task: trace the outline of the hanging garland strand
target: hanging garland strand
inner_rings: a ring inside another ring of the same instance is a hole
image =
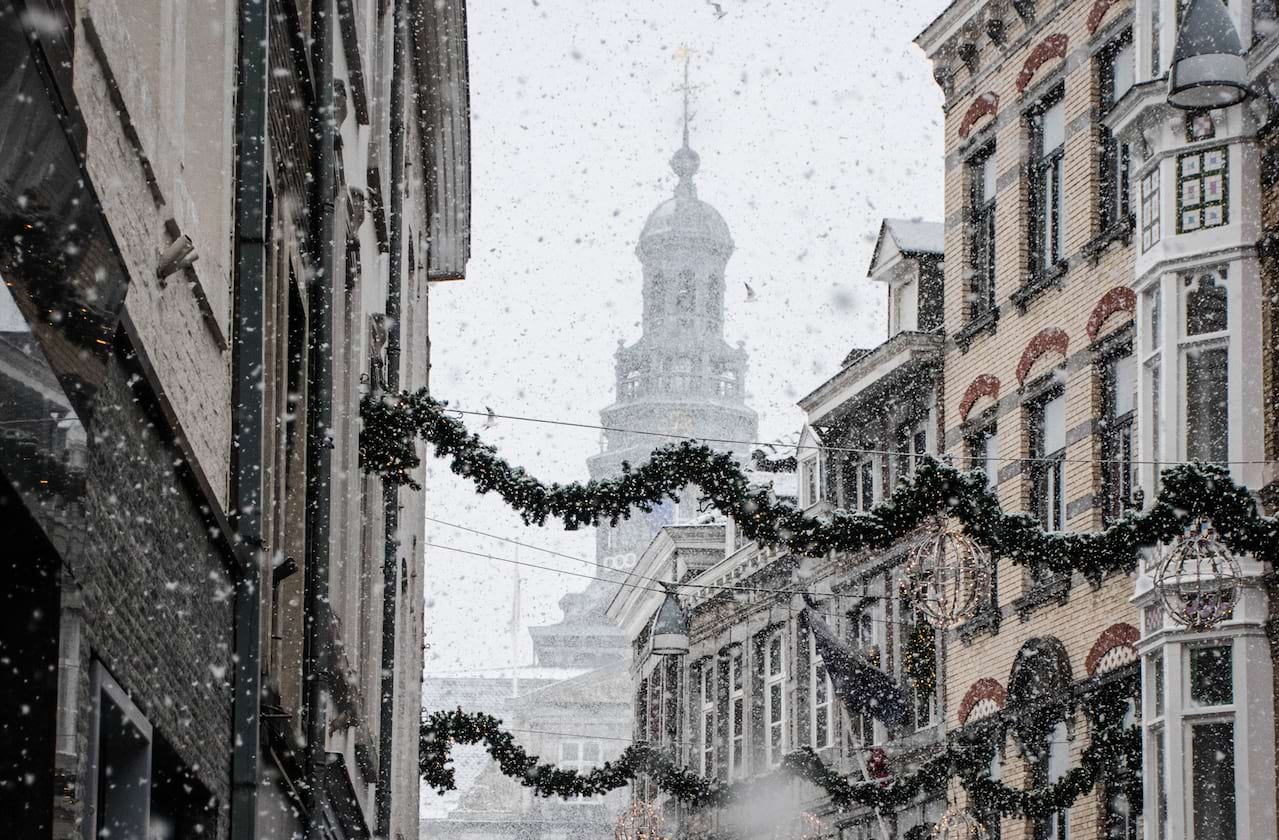
[[[1095,730],[1089,746],[1083,752],[1080,763],[1056,783],[1032,790],[1014,789],[982,773],[994,751],[993,741],[981,745],[950,740],[937,755],[911,773],[886,781],[853,782],[825,764],[815,752],[807,748],[788,753],[775,773],[801,778],[823,789],[835,807],[843,812],[856,805],[880,809],[902,808],[922,792],[940,789],[954,771],[976,806],[988,812],[1035,818],[1066,808],[1101,780],[1109,780],[1139,791],[1141,746],[1137,727],[1123,728],[1122,719],[1116,716]],[[482,744],[503,773],[544,797],[599,796],[624,786],[642,774],[668,794],[693,806],[724,806],[747,796],[752,786],[770,781],[772,776],[729,784],[703,777],[677,765],[666,752],[643,743],[629,745],[617,760],[585,772],[560,769],[526,753],[495,717],[481,713],[457,711],[431,713],[422,722],[419,757],[421,775],[426,784],[441,793],[456,788],[450,756],[452,744]]]
[[[980,471],[963,472],[926,457],[911,480],[902,480],[889,498],[864,513],[837,511],[822,519],[808,518],[790,502],[776,498],[769,488],[753,486],[732,456],[688,440],[656,449],[648,462],[637,467],[624,462],[620,477],[569,484],[544,484],[520,468],[511,466],[423,390],[363,399],[361,407],[364,425],[359,437],[363,469],[394,483],[417,487],[410,474],[420,463],[413,440],[418,436],[434,446],[437,456],[450,460],[452,472],[471,480],[479,494],[495,492],[529,524],[543,525],[550,519],[560,520],[566,529],[617,523],[637,509],[647,511],[694,484],[719,511],[735,520],[747,538],[765,545],[780,545],[804,557],[885,548],[910,534],[924,519],[943,511],[959,520],[967,533],[998,555],[1039,570],[1066,573],[1077,570],[1096,583],[1108,573],[1133,569],[1141,546],[1170,542],[1182,535],[1187,523],[1199,518],[1210,520],[1225,545],[1234,553],[1273,556],[1279,551],[1279,519],[1261,516],[1247,489],[1234,484],[1226,468],[1216,465],[1176,465],[1162,472],[1160,493],[1149,510],[1128,513],[1104,531],[1083,533],[1045,532],[1034,517],[1023,513],[1003,513]]]

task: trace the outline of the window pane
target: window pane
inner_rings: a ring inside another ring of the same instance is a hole
[[[777,723],[781,721],[782,713],[782,686],[779,684],[774,684],[769,687],[769,717],[770,723]]]
[[[582,745],[582,760],[587,763],[592,765],[598,763],[600,756],[600,745],[595,742],[587,742]]]
[[[743,656],[739,653],[734,655],[732,662],[732,670],[733,686],[734,690],[740,690],[743,686]]]
[[[1232,650],[1229,645],[1195,648],[1190,651],[1190,690],[1192,703],[1205,706],[1229,704],[1233,702],[1233,681]]]
[[[980,180],[981,186],[981,197],[984,202],[989,202],[997,196],[997,178],[994,154],[992,150],[983,160],[981,164]]]
[[[781,657],[781,639],[780,635],[775,635],[770,638],[769,645],[769,675],[775,675],[780,674],[782,670]]]
[[[1236,840],[1234,749],[1234,727],[1230,721],[1193,725],[1191,738],[1192,794],[1194,833],[1195,840]]]
[[[1228,350],[1223,347],[1206,349],[1191,349],[1185,352],[1186,372],[1186,441],[1188,459],[1209,462],[1224,462],[1228,456]]]
[[[1064,449],[1066,445],[1065,424],[1065,397],[1063,395],[1054,398],[1045,403],[1043,409],[1043,454],[1048,455]]]
[[[1114,384],[1115,390],[1114,399],[1115,413],[1118,418],[1135,410],[1136,394],[1136,366],[1135,357],[1129,353],[1115,360],[1114,367]]]
[[[742,698],[735,698],[733,704],[733,733],[734,737],[738,737],[744,734],[744,703]]]
[[[1197,280],[1186,278],[1186,334],[1190,336],[1207,334],[1227,329],[1227,314],[1228,294],[1223,282],[1209,272],[1200,276]]]
[[[1060,100],[1045,110],[1040,119],[1041,143],[1041,154],[1046,155],[1065,143],[1064,100]]]
[[[1116,51],[1112,64],[1113,100],[1118,101],[1131,88],[1134,82],[1135,65],[1134,54],[1134,43],[1130,40],[1126,44]]]
[[[569,741],[561,743],[561,761],[576,761],[579,757],[579,743]]]

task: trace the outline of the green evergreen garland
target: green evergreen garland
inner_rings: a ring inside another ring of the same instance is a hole
[[[1102,719],[1093,731],[1089,746],[1083,752],[1080,763],[1054,784],[1031,790],[1015,789],[985,774],[995,749],[993,728],[982,742],[961,736],[944,744],[937,755],[913,771],[891,779],[854,782],[828,766],[808,747],[785,755],[779,770],[763,778],[729,783],[703,777],[678,765],[666,751],[641,742],[628,746],[617,760],[584,772],[564,770],[528,754],[493,716],[459,710],[426,715],[421,726],[419,762],[423,782],[441,793],[455,789],[454,769],[450,765],[451,744],[482,744],[503,773],[544,797],[598,796],[620,788],[643,774],[670,796],[696,807],[728,805],[748,795],[753,786],[782,775],[803,779],[823,789],[834,807],[844,812],[857,805],[887,811],[907,805],[923,792],[940,790],[952,774],[957,775],[979,812],[1036,818],[1067,808],[1102,779],[1122,785],[1139,809],[1141,747],[1138,727],[1123,727],[1121,716]]]
[[[529,524],[542,525],[557,518],[567,530],[621,521],[637,509],[647,511],[694,484],[720,512],[733,518],[747,538],[764,545],[780,545],[799,555],[819,557],[832,551],[845,552],[886,548],[941,511],[958,518],[969,535],[984,544],[993,554],[1040,571],[1059,573],[1080,572],[1096,584],[1109,573],[1134,568],[1140,547],[1176,540],[1196,517],[1210,520],[1226,546],[1235,553],[1279,557],[1279,519],[1261,516],[1248,490],[1234,483],[1225,467],[1214,465],[1177,465],[1163,471],[1160,494],[1146,511],[1130,511],[1104,531],[1081,533],[1045,532],[1032,515],[1002,512],[980,471],[964,472],[926,457],[911,480],[900,482],[889,498],[864,513],[837,511],[823,519],[808,518],[790,502],[776,498],[768,488],[753,486],[732,456],[688,440],[662,447],[639,468],[624,462],[618,478],[548,486],[502,458],[424,391],[365,398],[362,404],[361,458],[365,471],[380,474],[388,481],[417,487],[410,474],[420,463],[413,439],[420,437],[434,446],[437,456],[449,459],[453,472],[471,480],[479,494],[495,492]]]

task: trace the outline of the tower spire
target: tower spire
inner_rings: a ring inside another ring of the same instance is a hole
[[[680,179],[674,191],[677,197],[696,198],[696,191],[691,178],[698,172],[700,158],[691,148],[689,144],[691,114],[690,109],[690,95],[693,89],[689,81],[691,58],[693,51],[686,46],[681,46],[675,53],[676,59],[682,59],[684,63],[683,74],[683,84],[676,89],[683,93],[683,117],[682,146],[673,156],[670,163],[672,169]]]

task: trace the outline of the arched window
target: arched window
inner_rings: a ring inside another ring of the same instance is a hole
[[[1028,640],[1017,653],[1008,681],[1007,706],[1013,713],[1012,731],[1030,765],[1029,776],[1033,787],[1045,787],[1059,781],[1069,769],[1069,750],[1074,710],[1071,701],[1072,674],[1068,654],[1060,641],[1051,636]],[[1068,809],[1062,809],[1035,821],[1033,837],[1037,840],[1068,840]]]

